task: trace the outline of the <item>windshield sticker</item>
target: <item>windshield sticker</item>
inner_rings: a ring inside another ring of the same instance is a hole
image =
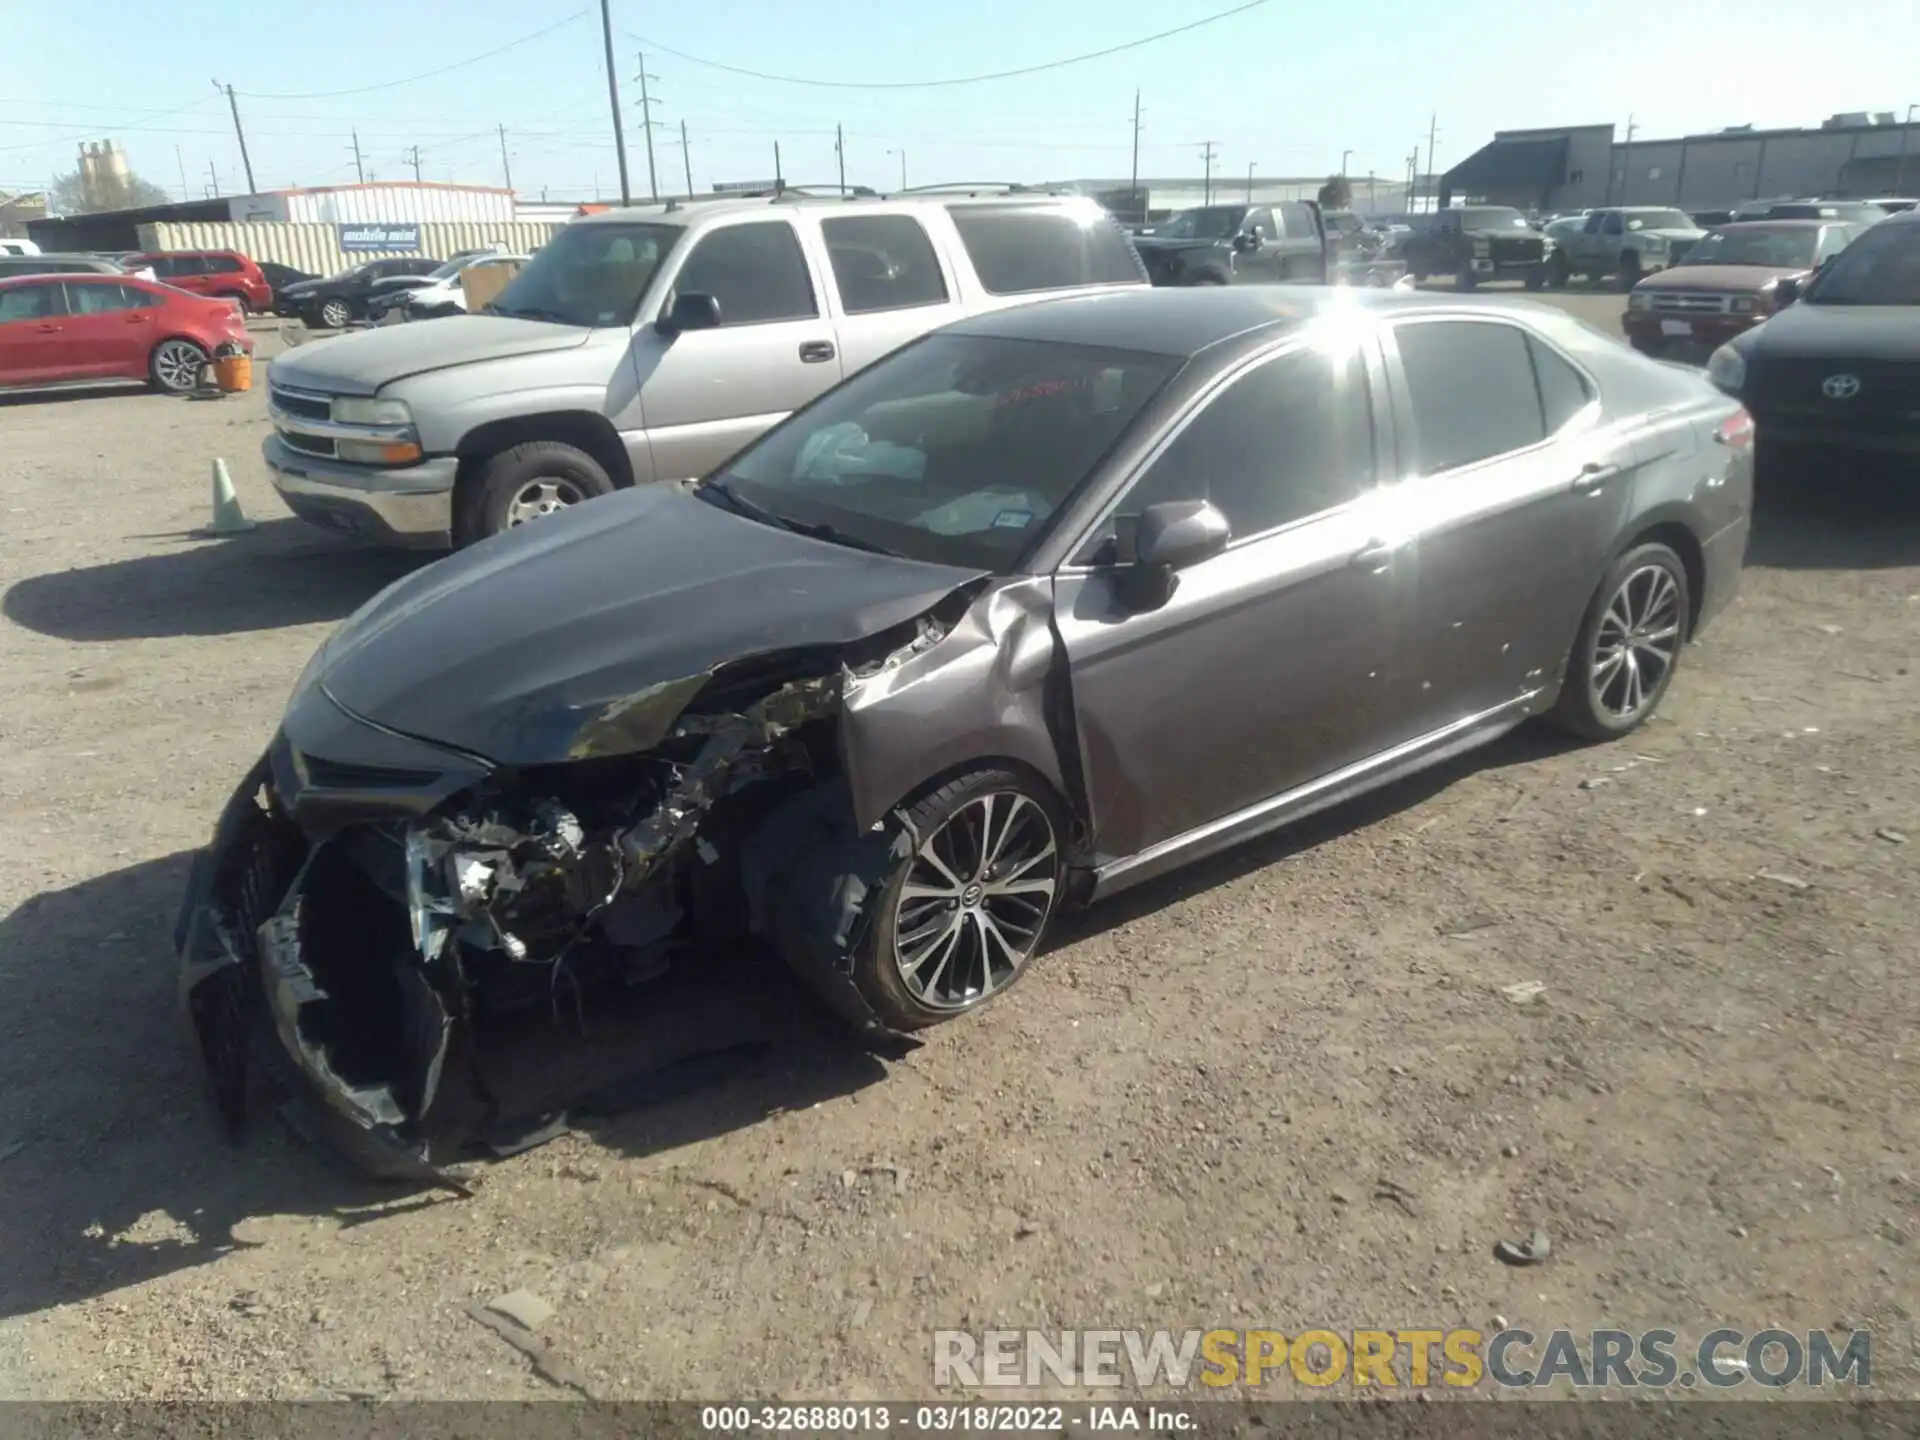
[[[1002,510],[996,514],[992,522],[992,529],[1025,529],[1032,521],[1033,517],[1032,512],[1024,510]]]

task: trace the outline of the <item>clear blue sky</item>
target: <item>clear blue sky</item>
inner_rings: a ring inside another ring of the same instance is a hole
[[[1439,169],[1462,158],[1503,127],[1634,120],[1643,139],[1733,124],[1804,125],[1842,110],[1900,110],[1920,99],[1920,6],[1881,6],[1871,22],[1843,23],[1806,0],[1689,0],[1622,7],[1493,0],[1416,5],[1386,0],[1270,0],[1256,9],[1153,45],[1024,78],[925,90],[826,89],[737,77],[657,49],[648,55],[662,191],[683,188],[679,122],[688,125],[694,185],[771,178],[776,138],[791,183],[835,179],[834,125],[845,126],[848,182],[897,185],[904,149],[910,182],[1126,176],[1134,89],[1143,92],[1142,175],[1201,175],[1201,142],[1217,143],[1217,174],[1329,174],[1349,149],[1351,174],[1401,175],[1437,110]],[[406,148],[419,144],[423,179],[501,183],[496,123],[506,125],[515,188],[565,199],[617,193],[597,7],[501,55],[417,82],[325,99],[273,98],[378,85],[468,58],[571,15],[575,0],[540,6],[471,0],[462,18],[423,0],[336,0],[324,6],[213,0],[82,5],[0,0],[0,189],[39,188],[72,166],[81,137],[115,138],[144,178],[201,195],[214,166],[224,192],[241,190],[239,152],[215,77],[239,89],[256,179],[262,189],[353,181],[349,129],[357,125],[368,170],[380,178],[409,178]],[[1231,7],[1233,0],[973,0],[969,5],[889,5],[870,0],[614,0],[615,40],[635,193],[648,193],[635,74],[642,37],[702,59],[820,80],[936,80],[1047,62],[1141,37]]]

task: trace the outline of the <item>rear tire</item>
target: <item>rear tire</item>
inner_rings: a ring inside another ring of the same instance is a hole
[[[249,300],[244,294],[228,292],[221,294],[219,298],[230,300],[237,305],[243,317],[252,315],[254,310]]]
[[[460,483],[455,510],[455,544],[464,546],[595,497],[611,493],[616,487],[605,468],[588,452],[562,441],[543,440],[521,443],[491,457]]]
[[[178,337],[161,340],[149,356],[149,380],[154,389],[164,394],[183,395],[192,392],[199,384],[203,368],[210,360],[208,352],[194,341]]]
[[[1046,791],[1015,771],[994,766],[969,772],[926,795],[906,812],[912,833],[920,837],[919,849],[895,863],[885,883],[875,891],[864,939],[854,958],[852,978],[864,1001],[890,1030],[917,1031],[976,1010],[1017,982],[1041,947],[1065,886],[1059,844],[1065,830],[1056,803]]]
[[[1635,547],[1609,567],[1589,606],[1569,656],[1560,694],[1547,718],[1558,727],[1591,741],[1610,741],[1632,733],[1654,714],[1669,686],[1691,624],[1693,603],[1686,568],[1679,555],[1666,544],[1651,542]]]
[[[1618,274],[1618,287],[1623,292],[1631,292],[1644,276],[1637,253],[1629,251],[1624,253],[1620,258]]]
[[[1564,255],[1556,254],[1546,265],[1546,279],[1550,288],[1561,290],[1566,288],[1571,277],[1570,267]]]
[[[1478,277],[1472,269],[1470,264],[1463,264],[1456,276],[1456,288],[1459,292],[1468,293],[1475,291],[1478,286]]]

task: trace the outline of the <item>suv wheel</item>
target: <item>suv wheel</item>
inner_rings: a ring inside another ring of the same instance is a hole
[[[1629,734],[1651,717],[1667,690],[1687,635],[1693,606],[1686,569],[1678,554],[1662,543],[1644,543],[1616,561],[1598,588],[1576,639],[1551,719],[1560,727],[1590,740],[1610,740]]]
[[[1478,287],[1478,277],[1472,268],[1471,261],[1462,261],[1461,266],[1456,276],[1456,288],[1462,292],[1472,292]]]
[[[1564,253],[1556,253],[1546,264],[1546,281],[1549,287],[1555,289],[1565,289],[1571,278],[1571,271],[1569,263]]]
[[[980,1007],[1018,981],[1040,947],[1063,888],[1059,817],[1052,799],[1014,771],[994,768],[972,771],[930,793],[906,812],[912,833],[920,837],[918,848],[898,861],[881,888],[853,967],[854,984],[882,1022],[898,1032],[923,1029]]]
[[[1620,258],[1618,275],[1619,279],[1619,289],[1624,292],[1632,290],[1644,276],[1638,252],[1626,251]]]
[[[323,302],[319,308],[318,317],[322,327],[332,329],[345,329],[354,317],[354,308],[348,300],[340,297],[332,297]]]
[[[457,544],[465,545],[546,516],[599,495],[611,494],[615,486],[607,471],[588,452],[564,442],[543,440],[523,443],[490,457],[473,475],[462,479],[456,501],[455,534]]]

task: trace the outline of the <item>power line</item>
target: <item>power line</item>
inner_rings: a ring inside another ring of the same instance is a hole
[[[588,12],[580,10],[541,29],[513,40],[493,49],[441,67],[385,82],[359,87],[323,92],[245,92],[250,99],[290,100],[324,99],[356,95],[394,88],[441,75],[487,60],[547,35],[583,17]]]
[[[883,82],[822,80],[760,72],[698,57],[637,35],[631,36],[645,46],[694,64],[757,80],[821,88],[873,90],[929,89],[975,84],[1041,73],[1102,58],[1162,41],[1264,6],[1268,0],[1249,0],[1243,4],[1176,27],[1094,51],[1022,68],[977,75],[936,80]]]
[[[43,146],[80,142],[96,138],[96,131],[89,131],[54,139],[44,139],[1,147],[0,152],[39,148]],[[206,97],[201,96],[170,110],[159,112],[163,116],[176,114],[205,103]],[[50,122],[6,122],[21,124],[27,123],[44,125]],[[127,127],[103,126],[95,128],[123,129]],[[186,131],[177,133],[202,133]]]

